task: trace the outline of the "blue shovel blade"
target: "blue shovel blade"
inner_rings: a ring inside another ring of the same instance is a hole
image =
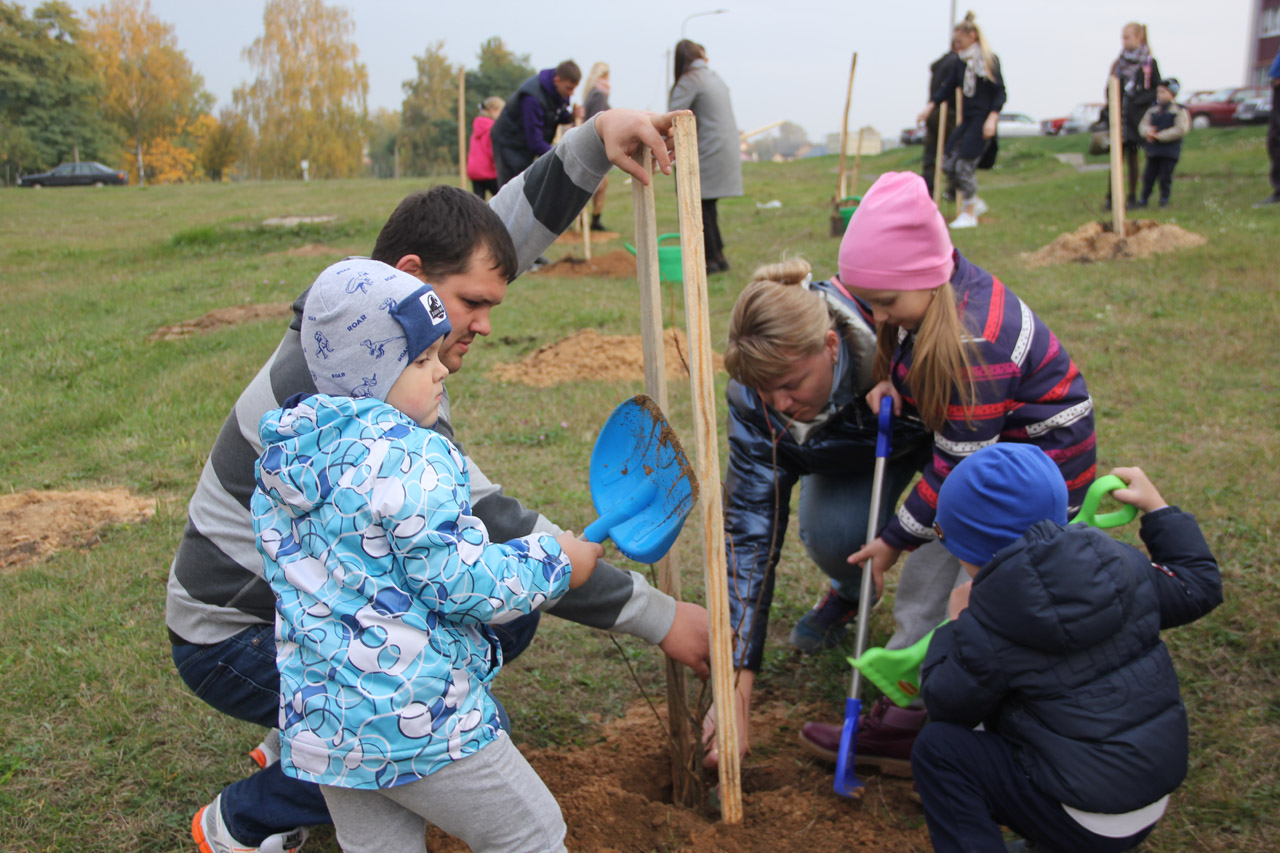
[[[654,563],[666,554],[678,536],[685,520],[697,499],[697,481],[678,439],[655,403],[645,395],[638,395],[618,406],[600,431],[591,455],[590,484],[593,503],[601,518],[587,529],[586,537],[600,542],[606,532],[626,557],[641,563]]]
[[[833,786],[836,794],[846,797],[860,797],[864,785],[858,778],[855,771],[855,754],[857,725],[861,710],[861,701],[857,698],[846,698],[845,717],[841,737]]]

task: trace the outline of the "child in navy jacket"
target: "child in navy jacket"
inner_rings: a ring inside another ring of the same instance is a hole
[[[1221,581],[1215,561],[1193,517],[1166,503],[1140,468],[1117,468],[1113,472],[1129,484],[1113,496],[1146,512],[1139,532],[1152,557],[1091,527],[1066,524],[1067,491],[1058,467],[1039,447],[1002,442],[977,451],[960,463],[940,488],[935,525],[941,543],[960,559],[973,581],[953,591],[948,622],[935,633],[922,669],[922,695],[932,722],[917,739],[910,759],[935,851],[1004,851],[1001,824],[1050,851],[1117,851],[1130,849],[1149,834],[1187,770],[1188,728],[1174,667],[1159,631],[1195,620],[1221,603]]]
[[[1190,129],[1190,118],[1186,109],[1173,101],[1179,90],[1178,80],[1168,79],[1160,82],[1157,88],[1157,102],[1144,114],[1139,124],[1139,133],[1143,138],[1147,155],[1146,164],[1143,175],[1141,195],[1135,207],[1145,207],[1157,179],[1160,186],[1160,207],[1167,206],[1171,193],[1173,172],[1180,156],[1181,141]]]

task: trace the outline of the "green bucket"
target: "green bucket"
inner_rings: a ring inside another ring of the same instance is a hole
[[[680,245],[673,245],[663,246],[662,241],[669,239],[679,240],[680,233],[667,233],[659,236],[657,240],[658,262],[660,280],[676,283],[681,283],[683,279],[682,270],[682,255]],[[624,243],[625,248],[634,255],[638,252],[631,243]]]
[[[840,200],[837,204],[840,215],[842,219],[844,228],[847,230],[848,225],[861,200],[861,196],[849,196]],[[848,201],[852,203],[845,206]]]

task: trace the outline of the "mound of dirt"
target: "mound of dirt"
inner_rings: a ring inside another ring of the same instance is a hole
[[[244,305],[215,309],[198,318],[174,325],[161,327],[147,337],[146,341],[173,340],[225,327],[262,319],[292,317],[292,308],[290,303]]]
[[[1125,258],[1141,258],[1182,248],[1201,246],[1208,242],[1206,238],[1175,225],[1151,220],[1126,221],[1125,235],[1121,237],[1116,234],[1109,223],[1089,222],[1072,232],[1061,234],[1051,243],[1034,252],[1023,253],[1022,257],[1030,266],[1034,267],[1074,261],[1083,263]]]
[[[572,229],[560,235],[555,242],[558,244],[582,244],[583,241],[581,232]],[[620,236],[619,232],[607,231],[590,231],[592,244],[614,240]]]
[[[635,276],[636,268],[634,256],[624,250],[620,249],[600,256],[594,256],[590,261],[571,255],[567,255],[555,262],[540,268],[535,274],[563,277],[616,277]]]
[[[642,336],[604,336],[589,328],[557,342],[541,347],[514,364],[499,364],[492,369],[492,376],[500,381],[517,382],[543,388],[576,380],[640,380],[644,375]],[[685,333],[677,329],[666,329],[664,333],[666,371],[669,378],[688,376],[687,356],[689,349]],[[723,358],[717,353],[713,353],[713,363],[717,371],[723,371]]]
[[[521,750],[558,799],[568,828],[567,849],[605,853],[680,849],[705,853],[772,853],[801,850],[856,850],[901,851],[930,849],[920,807],[910,800],[910,780],[862,775],[866,788],[861,800],[842,799],[832,792],[833,768],[816,762],[800,747],[797,732],[805,719],[832,718],[832,709],[773,702],[752,713],[753,747],[742,768],[743,822],[735,827],[720,823],[718,814],[671,805],[671,767],[666,736],[647,704],[637,702],[624,717],[605,725],[603,743],[581,748]],[[463,844],[431,827],[426,844],[433,853],[466,851]],[[715,774],[706,774],[707,784],[716,784]]]
[[[96,543],[99,530],[110,524],[135,523],[151,517],[155,511],[154,501],[131,495],[125,488],[105,491],[48,492],[28,491],[0,496],[0,570],[40,560],[55,552],[69,548],[89,547]]]

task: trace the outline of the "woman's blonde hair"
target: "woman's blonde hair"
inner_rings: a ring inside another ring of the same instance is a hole
[[[824,298],[818,293],[802,286],[810,274],[811,267],[807,260],[796,258],[757,268],[750,282],[739,295],[731,315],[724,364],[730,376],[750,388],[766,387],[792,369],[795,358],[810,356],[823,349],[827,331],[834,328],[835,320]]]
[[[602,61],[599,61],[593,64],[584,82],[582,90],[584,99],[593,89],[597,81],[602,78],[608,77],[610,72],[608,64]]]
[[[946,424],[951,401],[954,395],[964,410],[966,424],[972,427],[972,407],[976,396],[970,369],[977,359],[966,340],[967,334],[956,306],[954,289],[949,281],[938,287],[917,329],[914,344],[914,359],[906,378],[906,384],[911,389],[922,420],[931,431],[940,432]],[[898,345],[899,326],[881,322],[878,328],[874,375],[877,382],[889,377],[893,355]]]
[[[991,79],[995,79],[998,66],[998,62],[988,43],[984,34],[976,22],[976,16],[973,11],[969,11],[963,20],[957,23],[954,28],[955,31],[971,33],[975,36],[980,50],[986,75]]]
[[[1122,32],[1135,32],[1139,37],[1143,46],[1150,49],[1146,25],[1136,22],[1128,22],[1122,28]]]
[[[483,109],[492,112],[500,112],[505,105],[504,99],[498,96],[491,96],[484,99],[481,105]]]

